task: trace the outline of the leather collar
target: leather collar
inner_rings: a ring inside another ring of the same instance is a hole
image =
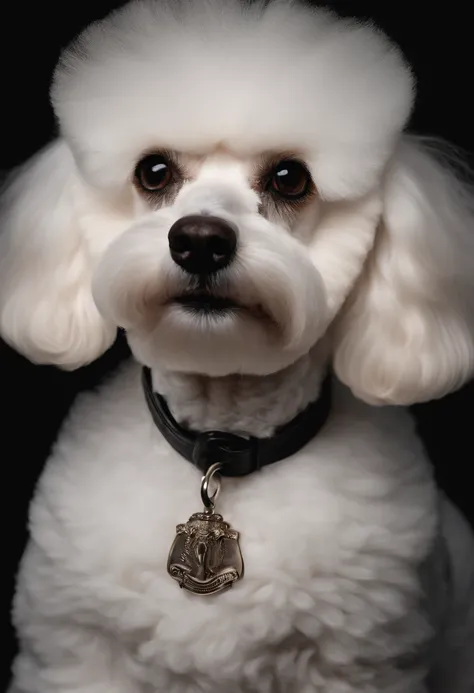
[[[223,476],[234,477],[244,476],[260,469],[265,466],[284,459],[296,453],[318,434],[326,422],[330,412],[331,402],[331,383],[329,374],[324,380],[319,398],[311,403],[290,422],[278,428],[273,436],[265,438],[243,437],[234,434],[218,431],[196,432],[185,428],[176,422],[170,411],[164,398],[153,390],[151,373],[150,369],[144,367],[142,371],[142,384],[147,404],[155,424],[169,444],[182,456],[205,473],[212,464],[220,461],[223,465],[219,473]]]

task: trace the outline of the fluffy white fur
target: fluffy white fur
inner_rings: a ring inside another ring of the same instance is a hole
[[[225,480],[219,509],[241,533],[246,577],[227,593],[206,600],[181,592],[165,572],[175,525],[199,509],[199,473],[173,452],[153,426],[140,390],[138,365],[129,365],[97,393],[85,395],[73,410],[39,484],[31,512],[31,539],[21,566],[14,615],[21,645],[10,693],[471,693],[474,686],[474,542],[465,521],[438,492],[408,416],[394,407],[439,397],[467,381],[474,373],[474,197],[426,142],[403,134],[413,102],[413,79],[397,49],[376,30],[297,3],[275,0],[243,8],[237,0],[170,1],[137,0],[84,32],[62,57],[53,82],[52,99],[60,127],[59,137],[13,175],[2,199],[0,249],[0,329],[3,337],[33,361],[74,369],[98,357],[114,340],[117,327],[125,328],[136,361],[152,367],[155,388],[165,395],[177,420],[196,429],[220,429],[266,437],[317,396],[324,370],[330,362],[339,378],[331,418],[319,436],[295,456],[245,478]],[[237,257],[216,279],[214,290],[244,307],[219,320],[189,314],[171,300],[193,284],[170,258],[167,235],[172,224],[186,214],[212,214],[231,222],[238,231]],[[304,159],[317,193],[291,212],[268,205],[255,180],[259,164],[267,155]],[[174,198],[155,205],[138,192],[132,173],[144,153],[172,151],[187,174]]]

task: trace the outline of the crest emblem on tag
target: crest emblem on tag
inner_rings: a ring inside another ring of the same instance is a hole
[[[205,595],[212,595],[229,588],[243,576],[243,561],[239,543],[239,535],[237,531],[231,528],[221,515],[209,511],[193,514],[186,523],[177,525],[176,536],[170,551],[168,561],[168,573],[179,583],[180,587],[196,594]]]

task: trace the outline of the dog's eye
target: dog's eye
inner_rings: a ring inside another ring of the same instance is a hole
[[[139,162],[135,171],[135,177],[140,186],[145,190],[151,192],[160,191],[167,187],[173,179],[173,170],[170,161],[162,155],[154,154],[146,157]]]
[[[271,191],[284,198],[291,199],[297,199],[302,197],[307,193],[311,183],[311,177],[304,165],[297,161],[293,160],[286,160],[280,162],[273,170],[270,181],[270,185]]]

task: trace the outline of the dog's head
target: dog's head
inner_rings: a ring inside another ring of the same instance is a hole
[[[133,3],[90,28],[64,53],[55,75],[51,96],[60,126],[60,137],[16,174],[3,196],[0,292],[1,330],[6,339],[34,361],[75,368],[99,356],[113,341],[117,326],[125,328],[133,353],[146,365],[218,376],[233,373],[266,374],[284,368],[309,351],[321,338],[330,339],[335,370],[360,398],[377,403],[409,403],[443,395],[469,378],[474,370],[474,237],[471,199],[446,166],[424,144],[402,134],[413,103],[413,79],[399,52],[376,30],[297,3],[274,1],[243,6],[238,0],[159,3],[148,0]]]

